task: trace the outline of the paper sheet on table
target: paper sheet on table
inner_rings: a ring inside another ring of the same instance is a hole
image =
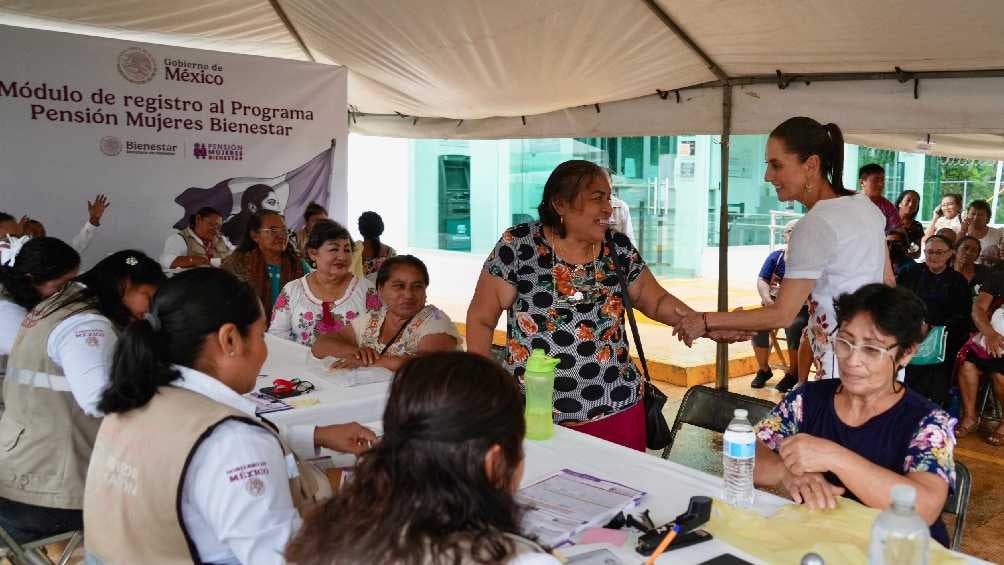
[[[325,372],[336,384],[346,387],[351,387],[377,383],[390,382],[393,378],[393,372],[383,367],[363,367],[352,369],[343,369],[331,370],[326,368],[332,362],[333,358],[328,358],[318,363],[322,364],[319,370]]]
[[[820,555],[826,563],[837,563],[849,565],[867,565],[870,529],[879,511],[845,498],[839,498],[836,510],[811,510],[805,505],[786,505],[770,517],[764,517],[752,511],[738,509],[718,499],[714,500],[711,519],[704,528],[722,541],[769,563],[798,565],[805,553],[814,552]],[[955,556],[932,539],[929,560],[930,565],[965,564],[965,559]]]
[[[555,547],[568,542],[585,529],[605,524],[620,512],[636,505],[646,493],[620,484],[575,472],[568,469],[564,469],[557,473],[519,490],[516,497],[518,503],[527,508],[520,528],[525,534],[535,536],[539,542],[547,546]]]

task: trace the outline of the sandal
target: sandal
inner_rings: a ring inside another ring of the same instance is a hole
[[[985,438],[986,443],[993,446],[1000,446],[1004,445],[1004,429],[998,427],[995,431]]]
[[[956,427],[955,432],[956,438],[960,439],[965,437],[971,433],[979,427],[981,421],[977,420],[968,426],[960,424]],[[1004,441],[1004,437],[1002,436],[1002,441]],[[1004,432],[1000,434],[1004,436]]]

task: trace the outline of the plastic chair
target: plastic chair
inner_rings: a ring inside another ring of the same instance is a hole
[[[960,551],[963,534],[964,525],[972,487],[971,473],[963,463],[956,461],[956,487],[954,492],[947,497],[942,513],[952,514],[956,516],[954,532],[951,537],[950,549],[954,551]]]
[[[19,545],[6,530],[0,527],[0,560],[5,558],[15,565],[66,565],[69,561],[73,554],[83,541],[83,532],[79,530],[66,532]],[[56,562],[52,561],[45,552],[44,547],[66,541],[67,543],[64,550]]]
[[[662,453],[662,458],[667,459],[675,441],[676,436],[683,424],[688,424],[719,433],[724,433],[733,417],[735,409],[747,409],[750,422],[755,424],[769,413],[776,406],[773,402],[732,392],[701,386],[696,386],[689,389],[683,399],[670,432],[670,442]]]

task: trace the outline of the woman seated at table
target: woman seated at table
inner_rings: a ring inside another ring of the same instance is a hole
[[[307,257],[313,264],[315,270],[309,274],[286,284],[276,301],[269,329],[270,334],[311,347],[319,336],[337,332],[348,326],[351,321],[371,310],[380,309],[380,302],[373,284],[351,272],[353,245],[349,231],[333,220],[320,220],[315,225],[306,244]]]
[[[525,432],[522,396],[514,378],[494,362],[478,355],[459,352],[439,352],[412,359],[401,367],[392,385],[383,419],[384,436],[379,444],[359,458],[354,480],[315,514],[306,519],[303,527],[287,548],[286,559],[299,565],[378,563],[419,565],[433,563],[465,564],[556,565],[560,562],[534,543],[518,535],[519,511],[513,496],[520,483],[524,468],[523,440]]]
[[[450,318],[435,306],[426,303],[426,290],[430,281],[427,268],[421,260],[411,255],[390,257],[382,264],[377,276],[377,288],[383,308],[354,319],[350,325],[333,335],[320,337],[313,347],[313,354],[320,358],[331,356],[341,358],[334,368],[354,368],[364,366],[379,366],[395,371],[410,357],[423,353],[458,350],[461,338]]]
[[[911,291],[871,283],[853,293],[841,295],[834,301],[839,329],[835,337],[835,353],[839,367],[839,378],[806,383],[788,394],[756,427],[758,441],[754,481],[759,487],[783,484],[795,501],[816,508],[836,507],[836,497],[844,495],[873,508],[886,509],[890,504],[892,486],[905,483],[917,489],[917,511],[931,526],[931,536],[947,547],[949,538],[939,515],[955,482],[953,429],[957,421],[923,397],[896,382],[897,371],[909,362],[923,337],[924,304]]]
[[[222,267],[248,282],[255,291],[265,308],[266,320],[270,320],[273,307],[282,289],[286,284],[303,276],[306,269],[304,264],[288,241],[288,235],[283,216],[276,212],[266,210],[249,217],[245,234],[238,248],[222,262]]]
[[[112,254],[28,311],[12,347],[3,386],[5,410],[0,418],[0,438],[4,438],[3,454],[0,458],[0,524],[16,541],[27,542],[81,528],[86,472],[102,414],[98,404],[103,390],[108,384],[112,355],[119,331],[147,312],[150,298],[165,277],[159,264],[139,251],[127,250]]]
[[[98,407],[106,414],[94,445],[94,456],[87,475],[84,512],[87,551],[104,563],[283,563],[282,550],[301,522],[297,510],[315,502],[326,479],[314,469],[297,465],[290,451],[314,457],[319,446],[358,454],[377,438],[373,433],[356,423],[332,426],[295,426],[289,429],[289,446],[255,416],[255,405],[240,395],[251,391],[267,354],[264,314],[254,290],[231,274],[218,269],[197,269],[179,274],[164,284],[154,297],[147,317],[128,326],[116,349],[109,388],[105,390]]]

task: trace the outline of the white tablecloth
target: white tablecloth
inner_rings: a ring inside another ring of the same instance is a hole
[[[354,386],[341,386],[336,376],[318,370],[318,365],[310,360],[309,349],[298,344],[266,335],[269,354],[255,388],[270,386],[275,378],[298,378],[309,381],[315,385],[315,390],[307,394],[288,399],[288,403],[313,402],[317,403],[267,415],[263,416],[281,429],[291,425],[304,424],[327,425],[355,421],[363,423],[381,420],[389,388],[388,382]]]
[[[563,468],[567,468],[601,478],[618,482],[648,493],[635,514],[647,508],[656,525],[663,525],[685,511],[691,496],[702,495],[721,498],[722,492],[722,479],[673,462],[622,447],[569,429],[556,426],[554,436],[547,441],[524,441],[526,457],[523,485],[531,484]],[[762,563],[749,555],[737,550],[717,539],[711,541],[665,553],[657,562],[661,564],[697,564],[724,553],[730,553],[753,563]],[[580,546],[560,550],[569,556],[598,547],[606,547],[620,557],[625,564],[643,563],[644,559],[633,551],[635,535],[621,549],[607,545],[597,546]],[[754,510],[766,516],[791,501],[759,490],[756,494]],[[967,557],[967,563],[986,563],[978,559]]]
[[[639,510],[648,509],[656,525],[662,525],[686,510],[690,497],[697,495],[720,497],[722,489],[721,478],[555,425],[554,437],[545,441],[524,441],[526,460],[522,485],[530,484],[564,468],[625,484],[648,493]],[[270,385],[274,378],[305,378],[315,384],[317,390],[298,399],[317,399],[317,404],[265,415],[270,420],[281,428],[296,424],[328,425],[356,421],[379,430],[390,384],[384,383],[347,387],[338,384],[337,377],[318,373],[315,365],[309,361],[309,350],[297,344],[267,336],[269,355],[256,388]],[[723,553],[730,553],[754,563],[761,562],[716,539],[702,544],[667,552],[657,563],[697,564]],[[568,555],[601,547],[609,548],[627,564],[643,563],[644,559],[633,551],[633,538],[622,548],[607,546],[579,546],[561,550]],[[754,510],[768,516],[790,500],[757,491]],[[968,563],[987,563],[968,556]]]

